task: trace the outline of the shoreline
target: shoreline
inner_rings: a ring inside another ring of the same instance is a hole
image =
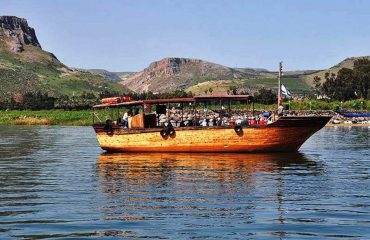
[[[342,123],[336,124],[334,124],[330,122],[324,126],[327,127],[370,127],[370,123],[364,123],[366,124],[359,123],[353,124],[355,123],[349,124]]]

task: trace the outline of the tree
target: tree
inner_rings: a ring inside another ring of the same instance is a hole
[[[365,58],[363,59],[359,59],[354,62],[354,72],[355,78],[357,82],[357,89],[359,97],[365,98],[363,99],[369,98],[370,90],[369,92],[370,84],[370,60]]]
[[[321,80],[317,75],[314,79],[315,90],[320,93],[325,95],[331,99],[343,101],[360,98],[368,99],[370,94],[369,88],[370,86],[370,60],[366,59],[359,59],[354,62],[354,69],[343,68],[338,71],[337,76],[333,73],[325,73],[325,82],[321,85]]]
[[[258,103],[267,104],[272,104],[277,102],[277,94],[275,94],[271,89],[267,89],[263,88],[259,90],[257,94],[254,95],[254,101]]]
[[[230,86],[229,89],[230,91],[228,92],[234,95],[238,94],[237,93],[237,87],[235,86]]]
[[[314,88],[317,95],[321,95],[322,94],[321,91],[321,86],[322,88],[321,83],[321,78],[317,76],[315,76],[313,80]]]
[[[213,90],[214,89],[210,87],[208,91],[209,91],[210,94],[212,94]]]

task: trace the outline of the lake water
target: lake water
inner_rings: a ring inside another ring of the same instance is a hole
[[[111,155],[103,154],[97,144],[93,130],[89,127],[0,127],[0,239],[59,239],[104,238],[108,239],[137,238],[168,239],[286,239],[351,238],[370,239],[370,162],[369,127],[340,128],[326,127],[309,139],[296,154],[119,154]]]

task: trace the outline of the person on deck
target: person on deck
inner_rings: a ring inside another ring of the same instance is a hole
[[[255,118],[254,116],[249,122],[249,125],[256,125],[257,123],[256,119]]]
[[[261,118],[259,121],[259,125],[262,126],[267,124],[265,123],[267,123],[265,118]]]
[[[283,116],[283,113],[284,107],[280,105],[278,108],[278,115],[279,117]]]
[[[125,112],[122,119],[122,124],[124,128],[128,128],[128,119],[129,115],[128,117],[128,112]]]
[[[131,128],[132,117],[133,115],[132,110],[129,110],[128,113],[128,128]]]
[[[201,121],[201,126],[205,127],[208,126],[207,121],[206,119],[203,119],[202,123]]]

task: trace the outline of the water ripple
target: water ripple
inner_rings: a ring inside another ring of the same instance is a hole
[[[88,127],[0,127],[0,239],[18,238],[23,239],[72,239],[111,238],[188,239],[270,239],[293,238],[298,239],[346,238],[370,239],[370,161],[368,128],[325,128],[313,136],[301,149],[301,153],[289,154],[103,154],[97,145],[93,130]]]

